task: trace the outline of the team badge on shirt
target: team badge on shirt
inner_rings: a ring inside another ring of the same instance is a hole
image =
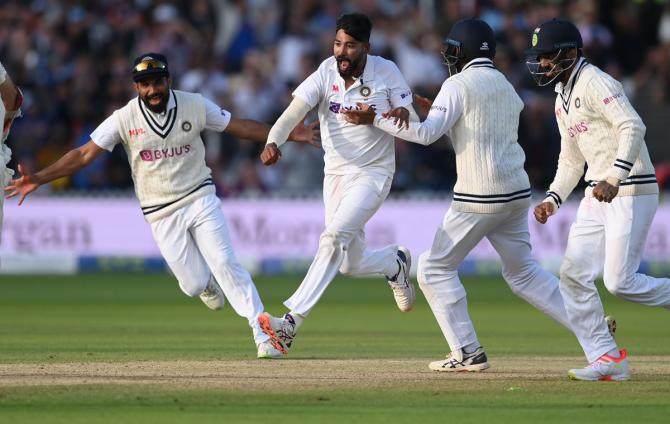
[[[579,97],[576,98],[574,103],[576,108],[580,108],[581,104],[581,101]]]
[[[366,97],[370,96],[371,92],[371,90],[370,88],[366,86],[362,86],[359,91],[362,96]]]
[[[183,131],[187,132],[191,130],[192,128],[192,124],[188,121],[184,121],[181,126]]]

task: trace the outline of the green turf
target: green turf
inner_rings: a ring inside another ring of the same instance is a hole
[[[381,391],[355,387],[299,393],[251,391],[136,385],[30,387],[0,387],[0,423],[181,422],[263,422],[299,424],[309,422],[385,422],[478,422],[540,423],[549,422],[666,422],[670,412],[670,376],[660,375],[656,378],[637,379],[621,384],[587,384],[558,380],[433,380],[424,387],[397,387]],[[3,276],[0,280],[0,363],[99,362],[103,361],[253,359],[256,352],[247,323],[228,307],[217,313],[209,311],[197,300],[184,297],[171,277],[159,275],[95,275],[68,277],[25,277]],[[423,298],[419,295],[416,309],[407,315],[397,312],[387,285],[380,281],[337,278],[303,327],[290,358],[414,358],[437,359],[449,350]],[[512,295],[501,279],[465,279],[471,314],[489,356],[578,356],[582,353],[572,335]],[[670,317],[666,311],[627,303],[603,293],[606,309],[618,317],[620,330],[618,341],[635,355],[670,355]],[[270,313],[283,313],[281,303],[297,285],[298,278],[260,278],[255,281]]]

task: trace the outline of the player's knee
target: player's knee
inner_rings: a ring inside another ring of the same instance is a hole
[[[345,250],[341,238],[337,233],[329,232],[327,231],[321,234],[319,244],[319,250],[324,251],[330,251],[334,252],[338,251]]]
[[[187,278],[189,279],[180,280],[179,285],[184,294],[190,297],[198,296],[204,291],[207,286],[209,279],[203,279],[205,280],[194,278]]]
[[[610,293],[614,295],[619,297],[624,296],[630,291],[629,289],[632,284],[633,279],[632,276],[621,274],[623,273],[611,272],[606,272],[603,277],[603,281],[606,288]]]
[[[563,261],[560,268],[560,279],[562,284],[568,284],[577,283],[581,281],[584,277],[584,268],[579,261],[569,257],[565,257]]]
[[[351,276],[355,275],[359,268],[360,260],[357,261],[347,257],[342,263],[339,270],[341,274]]]

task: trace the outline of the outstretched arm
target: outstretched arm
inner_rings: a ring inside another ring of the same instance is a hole
[[[89,164],[93,161],[105,151],[91,140],[79,148],[71,150],[54,163],[46,168],[34,174],[26,173],[22,165],[18,164],[18,171],[22,176],[11,181],[5,189],[8,198],[20,195],[19,204],[20,206],[28,194],[35,190],[41,185],[62,177],[71,175]]]
[[[271,165],[277,162],[281,156],[280,146],[290,137],[289,130],[294,127],[297,123],[302,121],[311,108],[308,103],[297,97],[295,97],[273,126],[268,135],[266,147],[261,154],[261,161],[266,165]],[[318,120],[311,125],[318,125]]]
[[[270,133],[271,128],[267,125],[258,121],[246,119],[241,119],[231,118],[229,123],[224,132],[228,133],[242,139],[254,140],[266,142]],[[305,143],[310,144],[316,147],[320,147],[320,135],[317,122],[305,125],[302,121],[296,123],[288,135],[288,140],[300,143]]]

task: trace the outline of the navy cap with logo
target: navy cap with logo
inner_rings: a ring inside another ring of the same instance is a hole
[[[531,42],[531,47],[526,52],[529,57],[536,57],[543,54],[549,54],[561,50],[574,48],[581,49],[583,45],[581,34],[575,25],[571,22],[559,19],[553,19],[545,22],[535,29],[532,35]]]
[[[133,81],[137,82],[145,78],[152,76],[169,76],[168,63],[166,58],[164,55],[157,53],[145,53],[135,58],[133,62],[132,75]]]

